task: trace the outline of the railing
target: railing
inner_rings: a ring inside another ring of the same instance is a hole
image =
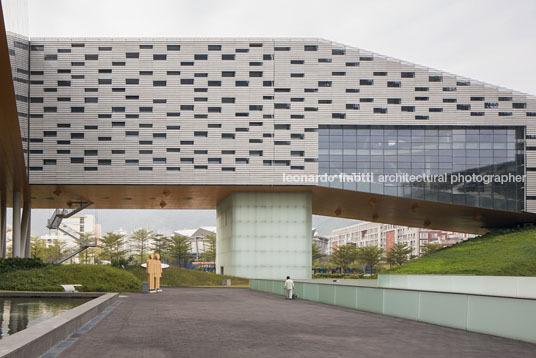
[[[516,296],[511,297],[503,296],[504,292],[491,293],[483,284],[481,293],[468,293],[463,290],[456,292],[445,284],[445,278],[439,276],[426,278],[428,285],[434,290],[426,290],[422,287],[418,288],[368,287],[359,282],[353,284],[345,283],[343,279],[336,283],[326,280],[295,280],[295,292],[300,299],[413,320],[481,333],[536,343],[536,299]],[[250,289],[281,295],[284,295],[284,280],[250,279]],[[516,281],[516,277],[493,277],[503,286],[507,280]],[[470,276],[476,281],[489,278]],[[463,281],[468,277],[460,277]]]
[[[70,211],[67,209],[56,209],[53,214],[48,220],[47,224],[47,228],[52,229],[58,230],[72,238],[81,246],[61,259],[55,263],[60,264],[66,261],[89,248],[97,246],[97,238],[94,243],[86,242],[81,239],[81,233],[75,232],[74,234],[68,231],[69,227],[63,224],[64,228],[61,227],[62,220],[70,217],[83,210],[93,204],[92,202],[88,201],[83,201],[79,202],[70,202],[69,205],[78,204],[78,207]],[[78,234],[78,237],[74,236]]]

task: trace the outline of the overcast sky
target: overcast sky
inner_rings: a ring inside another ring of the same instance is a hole
[[[30,16],[30,35],[63,37],[86,36],[154,37],[158,36],[195,37],[320,37],[497,85],[536,95],[536,0],[352,0],[348,1],[284,0],[255,1],[251,0],[199,0],[191,1],[169,0],[29,0]]]

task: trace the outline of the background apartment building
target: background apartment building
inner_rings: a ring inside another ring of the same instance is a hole
[[[95,216],[88,214],[77,214],[63,220],[60,228],[65,231],[57,230],[51,230],[48,234],[40,236],[39,237],[47,248],[54,245],[58,240],[66,244],[65,248],[68,250],[72,250],[78,248],[79,244],[71,235],[75,236],[77,238],[83,235],[95,239],[98,243],[100,238],[102,237],[102,232],[101,225],[96,223]],[[78,263],[78,258],[76,255],[70,262],[74,263]]]
[[[216,237],[216,227],[200,227],[195,229],[188,229],[178,230],[174,231],[174,233],[188,238],[190,244],[190,248],[189,252],[196,258],[194,259],[199,259],[210,247],[210,242],[207,237]]]
[[[333,230],[329,236],[328,254],[331,255],[338,246],[349,244],[353,244],[358,247],[371,246],[375,246],[383,248],[387,251],[396,243],[403,243],[412,248],[412,255],[419,256],[422,252],[422,247],[428,243],[437,243],[447,247],[476,236],[471,234],[453,232],[410,227],[378,223],[364,222],[334,230]]]

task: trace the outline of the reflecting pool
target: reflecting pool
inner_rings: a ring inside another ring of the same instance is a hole
[[[70,309],[80,305],[90,300],[87,298],[36,298],[0,297],[0,339],[4,338],[28,327],[36,324]]]

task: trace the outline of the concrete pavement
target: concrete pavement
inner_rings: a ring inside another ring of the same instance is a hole
[[[299,300],[287,301],[282,297],[244,289],[228,288],[164,288],[164,292],[159,294],[128,294],[121,304],[62,353],[60,357],[89,357],[93,358],[114,357],[349,357],[425,357],[429,358],[454,357],[536,357],[536,345],[517,341],[422,323]]]

